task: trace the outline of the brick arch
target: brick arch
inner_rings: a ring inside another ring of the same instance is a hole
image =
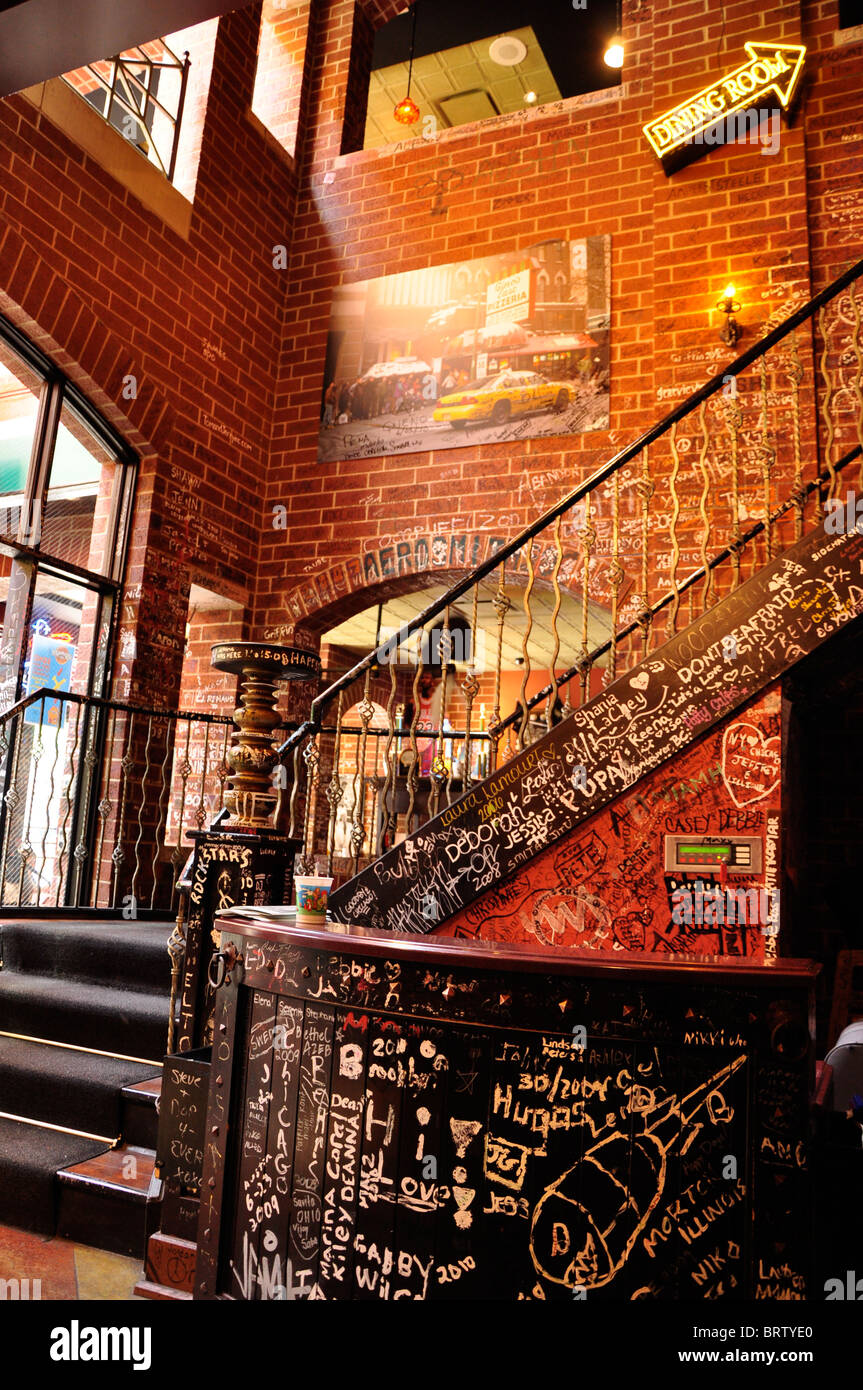
[[[511,537],[478,531],[459,534],[439,534],[425,533],[353,556],[303,581],[285,595],[286,621],[268,629],[265,637],[275,641],[294,641],[305,646],[317,646],[322,632],[370,606],[432,584],[452,584],[495,554]],[[561,588],[578,597],[582,588],[581,550],[565,549],[560,578]],[[552,588],[551,573],[555,558],[554,545],[537,541],[534,551],[535,586]],[[527,567],[520,553],[506,563],[506,584],[523,588],[527,581]],[[592,594],[591,606],[605,607]]]
[[[85,301],[39,253],[7,224],[0,232],[0,312],[67,375],[132,448],[143,455],[158,452],[164,445],[172,425],[172,410],[167,400],[154,387],[130,353],[128,344],[102,324],[92,303]],[[136,398],[126,401],[122,397],[124,378],[135,374],[141,387]]]

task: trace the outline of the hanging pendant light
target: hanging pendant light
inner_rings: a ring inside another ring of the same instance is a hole
[[[407,90],[405,97],[396,105],[393,112],[394,118],[398,123],[407,126],[415,124],[419,119],[421,114],[419,108],[410,96],[416,30],[417,2],[412,7],[412,23]]]
[[[605,64],[612,68],[619,69],[623,66],[625,54],[622,32],[621,0],[618,0],[617,9],[617,25],[616,32],[608,42],[603,56]]]

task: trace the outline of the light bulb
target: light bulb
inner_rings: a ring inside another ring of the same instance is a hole
[[[624,48],[622,40],[619,35],[615,35],[610,41],[604,54],[604,61],[609,67],[616,68],[622,68],[624,60]]]
[[[528,104],[534,104],[537,100],[537,95],[535,91],[531,90],[524,94],[524,102]]]
[[[723,297],[728,300],[733,301],[735,297],[736,291],[734,284],[729,284],[725,289],[723,293]]]

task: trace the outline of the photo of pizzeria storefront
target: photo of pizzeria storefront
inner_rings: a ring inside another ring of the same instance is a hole
[[[328,341],[319,444],[320,459],[351,458],[377,452],[383,445],[390,454],[425,447],[442,448],[509,437],[515,428],[522,437],[576,433],[607,427],[608,393],[610,237],[591,237],[576,241],[546,241],[517,254],[491,256],[346,286],[335,297]]]

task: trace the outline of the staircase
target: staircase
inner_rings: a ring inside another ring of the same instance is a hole
[[[556,727],[332,894],[329,907],[336,920],[415,934],[438,930],[458,913],[488,895],[526,863],[536,858],[710,729],[739,710],[831,636],[863,614],[863,537],[855,531],[828,536],[822,529],[803,538],[686,629],[587,702]]]
[[[143,1255],[147,1196],[155,1157],[157,1106],[168,1019],[170,963],[165,944],[172,928],[167,922],[56,918],[0,920],[0,1222],[48,1235],[56,1234],[120,1253]]]
[[[594,827],[598,858],[614,807],[635,802],[663,764],[668,776],[694,746],[737,720],[738,737],[748,738],[745,711],[768,691],[778,710],[778,684],[789,670],[863,613],[863,540],[855,528],[855,489],[863,491],[863,261],[858,261],[511,540],[487,537],[481,563],[316,697],[309,718],[279,749],[291,791],[284,810],[287,833],[305,837],[305,868],[335,876],[329,907],[336,920],[402,932],[474,934],[485,910],[500,915],[515,893],[529,894],[528,869],[545,855],[550,879],[566,889],[553,848]],[[437,635],[442,696],[438,726],[418,729],[423,644],[415,643],[415,669],[405,675],[403,652],[432,630]],[[521,616],[521,693],[515,713],[502,717],[501,651],[512,611]],[[539,589],[545,590],[552,649],[542,689],[531,695],[530,639]],[[496,654],[483,670],[475,661],[478,607],[491,594],[497,618]],[[581,609],[581,646],[557,624],[564,598]],[[350,859],[338,858],[335,834],[347,800]],[[591,649],[588,614],[603,613],[610,637]],[[425,788],[421,786],[419,740],[433,738],[435,751]],[[468,662],[453,664],[452,630],[470,633]],[[652,874],[663,884],[662,839],[654,837]],[[617,950],[638,935],[635,923],[615,934]],[[373,718],[387,682],[386,729]],[[476,718],[480,697],[493,705],[490,724]],[[406,727],[395,713],[407,700],[414,714]],[[729,792],[734,809],[750,804]],[[348,776],[339,761],[348,746]]]

